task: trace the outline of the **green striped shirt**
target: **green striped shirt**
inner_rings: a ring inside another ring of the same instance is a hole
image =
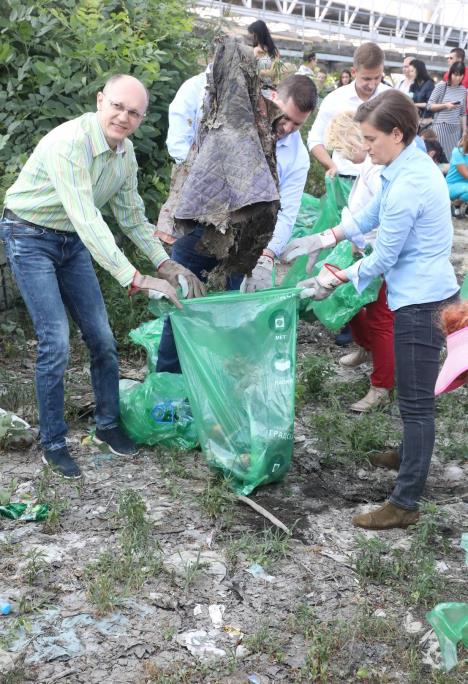
[[[145,214],[144,205],[137,188],[137,164],[132,143],[126,138],[116,151],[110,149],[95,113],[88,113],[58,126],[42,138],[22,169],[18,178],[5,195],[5,206],[24,219],[42,226],[68,232],[76,232],[95,260],[115,277],[123,287],[130,284],[136,270],[116,244],[113,234],[103,219],[100,209],[108,203],[121,229],[157,267],[168,257],[160,242],[154,235],[154,227],[148,221]]]

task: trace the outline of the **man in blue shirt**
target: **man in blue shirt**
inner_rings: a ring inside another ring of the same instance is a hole
[[[307,76],[295,75],[283,79],[276,90],[263,91],[261,95],[274,101],[283,114],[275,123],[277,168],[279,181],[280,208],[272,238],[265,248],[250,277],[231,276],[229,286],[234,289],[250,292],[271,287],[274,258],[280,256],[290,238],[297,215],[310,164],[309,155],[298,131],[315,107],[317,97],[315,85]],[[206,83],[206,72],[187,80],[179,90],[169,109],[169,130],[167,140],[168,151],[177,163],[185,161],[194,139],[201,116]],[[217,263],[216,258],[196,252],[196,245],[203,233],[203,226],[198,226],[193,232],[178,240],[174,247],[172,258],[179,263],[185,265],[190,263],[194,272],[200,275],[213,269]],[[159,351],[157,372],[181,372],[169,322],[166,321]]]

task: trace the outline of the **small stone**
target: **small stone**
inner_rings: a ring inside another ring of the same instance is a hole
[[[444,479],[452,483],[464,481],[465,477],[464,470],[460,466],[456,465],[451,465],[446,467],[443,474]]]

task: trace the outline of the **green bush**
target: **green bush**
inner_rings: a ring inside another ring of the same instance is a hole
[[[2,0],[0,7],[0,201],[37,142],[51,129],[66,120],[95,109],[95,96],[109,76],[118,73],[130,73],[141,79],[150,90],[151,100],[147,117],[133,137],[140,169],[139,187],[150,219],[154,220],[165,197],[169,175],[170,163],[165,148],[168,106],[180,84],[190,75],[200,70],[196,65],[197,41],[190,36],[191,24],[187,0],[54,0]]]

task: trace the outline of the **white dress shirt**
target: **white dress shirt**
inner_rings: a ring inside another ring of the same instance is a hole
[[[310,165],[309,155],[298,130],[277,141],[276,145],[277,165],[279,181],[280,207],[273,235],[267,247],[277,256],[281,254],[290,238],[299,209],[301,199]],[[184,161],[194,140],[201,116],[206,84],[206,71],[182,84],[169,108],[169,129],[166,142],[169,153],[177,163]]]
[[[308,134],[307,143],[308,149],[311,150],[317,145],[321,145],[325,146],[325,140],[327,129],[333,119],[339,114],[345,111],[351,112],[355,112],[364,101],[358,96],[355,86],[355,80],[351,83],[341,87],[328,94],[321,103],[317,116]],[[346,159],[339,152],[334,151],[332,157],[333,162],[336,164],[339,174],[357,176],[359,173],[359,166]],[[376,96],[389,89],[387,85],[380,83],[377,88],[371,99]]]

